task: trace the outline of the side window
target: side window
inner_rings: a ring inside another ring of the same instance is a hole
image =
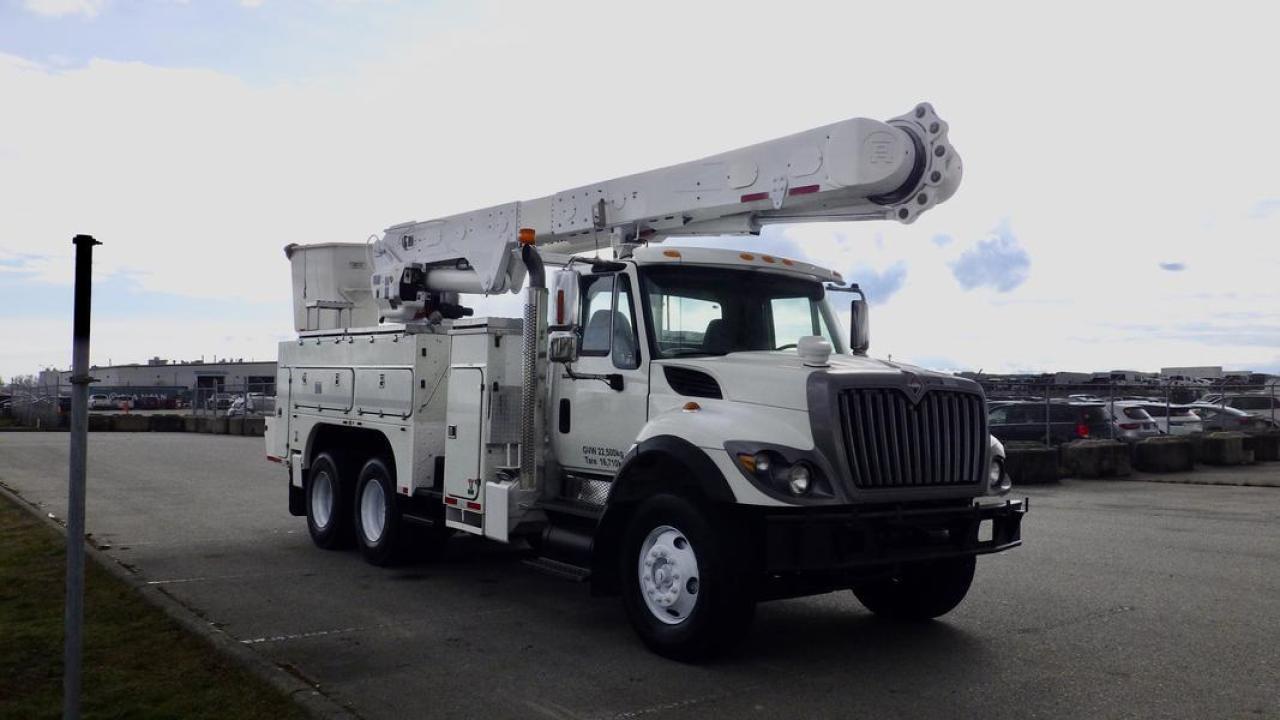
[[[1001,424],[999,425],[1008,424],[1008,407],[1002,406],[990,410],[988,418],[989,424]]]
[[[612,317],[613,275],[584,278],[585,286],[582,293],[581,305],[583,314],[581,320],[583,331],[580,354],[586,356],[605,356],[609,353]]]
[[[611,355],[614,366],[621,369],[634,369],[639,367],[638,341],[636,332],[634,303],[628,278],[621,275],[607,275],[588,279],[582,294],[582,323],[583,331],[580,354],[584,356],[602,356]]]
[[[1052,422],[1077,423],[1084,417],[1084,413],[1079,409],[1075,407],[1067,405],[1050,405]]]

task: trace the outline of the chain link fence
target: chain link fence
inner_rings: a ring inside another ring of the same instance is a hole
[[[275,392],[274,383],[250,383],[236,386],[225,385],[195,388],[190,409],[193,414],[217,417],[244,417],[263,416],[273,414],[275,409]]]
[[[1077,439],[1111,439],[1133,441],[1146,437],[1226,430],[1256,432],[1280,429],[1280,387],[1276,383],[1264,384],[1223,383],[1209,384],[1146,382],[1097,382],[1074,384],[980,379],[988,400],[990,432],[1004,442],[1028,441],[1055,445]]]

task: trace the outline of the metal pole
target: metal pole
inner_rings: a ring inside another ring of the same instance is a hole
[[[100,243],[88,235],[78,235],[72,240],[76,247],[73,329],[72,393],[70,439],[70,467],[68,508],[64,660],[64,691],[63,720],[78,720],[80,713],[84,589],[85,523],[88,387],[92,380],[88,375],[90,327],[92,248]]]
[[[1050,426],[1050,386],[1046,384],[1044,387],[1045,407],[1045,445],[1052,445],[1052,442]]]
[[[1165,388],[1165,418],[1166,422],[1165,427],[1165,434],[1172,435],[1172,427],[1170,403],[1170,385],[1166,381]]]
[[[1109,438],[1114,440],[1115,432],[1115,426],[1118,419],[1115,414],[1113,386],[1114,379],[1108,378],[1108,407],[1107,411],[1110,422],[1108,423],[1109,431]]]

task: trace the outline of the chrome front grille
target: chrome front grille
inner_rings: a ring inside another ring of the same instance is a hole
[[[937,390],[926,391],[918,403],[912,403],[903,391],[893,388],[861,388],[841,391],[839,398],[843,441],[855,486],[862,489],[950,486],[979,483],[986,474],[982,466],[987,446],[984,405],[981,396],[972,393]]]

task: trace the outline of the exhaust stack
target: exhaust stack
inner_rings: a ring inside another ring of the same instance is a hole
[[[539,474],[542,463],[542,395],[539,390],[540,367],[539,350],[545,346],[547,293],[544,265],[534,244],[536,235],[532,229],[524,228],[520,230],[521,258],[527,269],[529,281],[525,291],[522,334],[520,459],[520,489],[531,490],[539,488]]]

